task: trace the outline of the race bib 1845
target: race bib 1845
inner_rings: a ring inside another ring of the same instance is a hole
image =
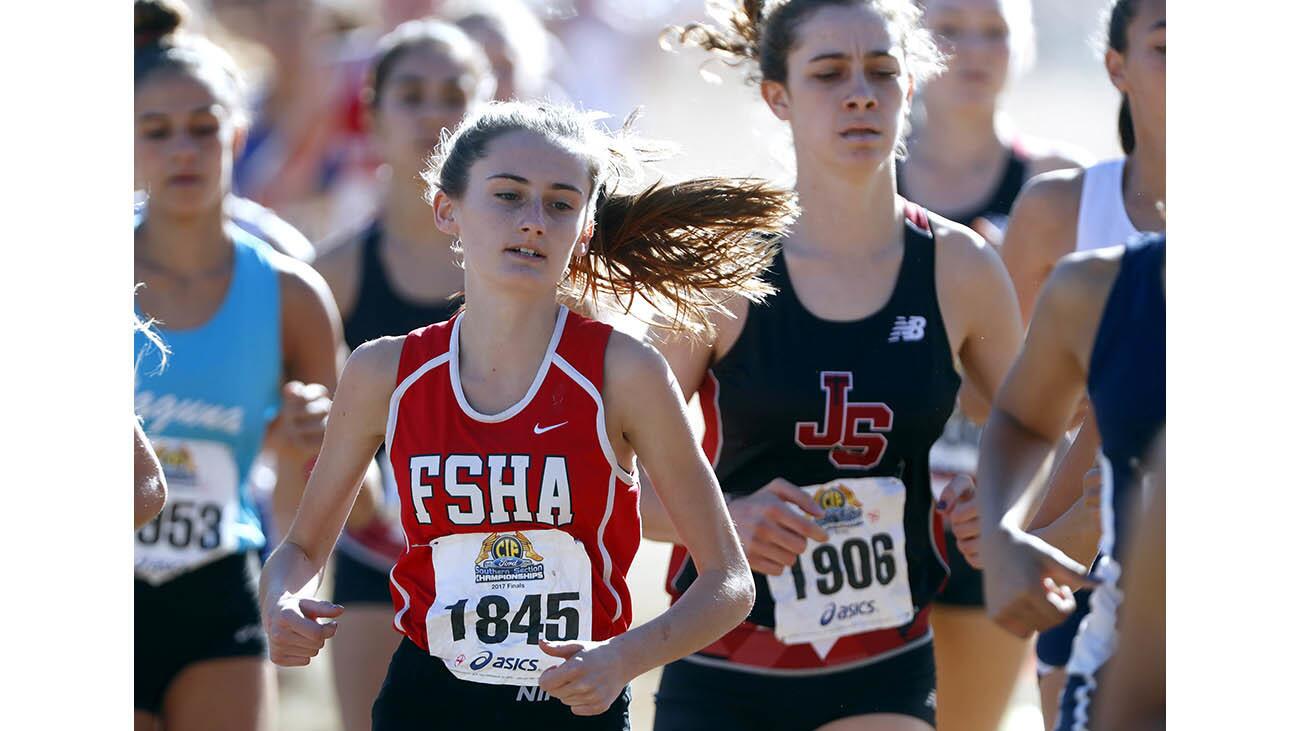
[[[425,618],[430,654],[442,658],[450,672],[465,680],[490,684],[535,685],[543,671],[564,661],[544,654],[538,646],[542,638],[551,643],[590,640],[592,635],[591,563],[582,543],[564,531],[550,529],[491,533],[458,534],[441,538],[431,543],[436,597]]]
[[[825,512],[818,522],[830,536],[825,543],[810,542],[807,548],[783,574],[767,577],[775,606],[775,637],[788,644],[813,643],[823,657],[838,637],[902,625],[910,621],[914,613],[907,569],[903,517],[906,486],[893,476],[839,480],[821,485],[803,487]]]

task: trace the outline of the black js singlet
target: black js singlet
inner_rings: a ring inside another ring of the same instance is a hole
[[[778,256],[770,276],[778,292],[762,304],[750,306],[742,332],[733,347],[707,373],[699,394],[706,424],[704,448],[728,497],[750,495],[778,476],[803,487],[841,479],[886,476],[898,477],[906,487],[902,515],[907,574],[916,615],[904,625],[839,638],[823,659],[807,643],[785,644],[773,638],[774,604],[766,576],[756,574],[757,601],[747,621],[700,654],[753,668],[828,668],[885,653],[928,636],[927,605],[948,573],[941,550],[941,522],[933,507],[927,455],[952,410],[960,382],[938,304],[935,274],[935,243],[925,211],[909,204],[903,258],[893,293],[879,311],[859,321],[823,321],[803,308],[792,286],[782,254]],[[684,547],[676,546],[670,566],[668,588],[675,600],[698,575]]]

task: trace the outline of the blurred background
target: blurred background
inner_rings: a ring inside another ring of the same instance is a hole
[[[368,147],[359,95],[375,40],[402,21],[429,15],[450,17],[465,12],[466,3],[455,0],[189,0],[193,27],[230,51],[249,78],[253,113],[249,142],[235,169],[236,192],[269,208],[300,229],[314,245],[361,223],[370,215],[385,173]],[[504,94],[562,99],[611,114],[614,125],[635,108],[642,107],[641,133],[679,144],[682,153],[658,167],[670,180],[695,175],[757,175],[788,182],[791,167],[787,132],[762,104],[755,87],[743,83],[744,73],[712,63],[702,70],[706,55],[694,49],[662,50],[658,38],[665,26],[704,19],[705,0],[488,0],[474,4],[497,12],[501,22],[477,34],[503,81]],[[1095,43],[1105,0],[1033,0],[1036,60],[1006,91],[1007,124],[1023,135],[1069,142],[1097,159],[1119,155],[1114,122],[1119,97],[1106,78]],[[308,669],[281,669],[279,728],[291,731],[331,731],[341,728],[329,677],[329,647]],[[654,616],[667,605],[662,589],[668,546],[645,541],[630,576],[638,622]],[[1003,725],[1006,730],[1042,729],[1032,667],[1027,664],[1015,706]],[[657,674],[650,674],[634,684],[634,728],[649,729]]]

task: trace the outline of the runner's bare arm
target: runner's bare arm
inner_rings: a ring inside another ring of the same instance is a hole
[[[717,313],[710,319],[718,333],[712,343],[705,343],[662,329],[652,329],[650,337],[670,368],[683,400],[688,403],[697,392],[713,359],[715,346],[730,347],[739,335],[746,312],[744,303],[739,301],[729,304],[726,313]],[[653,540],[678,543],[678,535],[655,489],[652,478],[643,470],[641,474],[641,508],[643,537]]]
[[[165,479],[160,463],[138,420],[133,419],[134,425],[134,479],[135,485],[134,496],[134,515],[135,529],[138,530],[158,515],[163,508],[166,500],[167,490]]]
[[[1052,579],[1058,585],[1082,585],[1083,568],[1060,551],[1021,530],[1036,508],[1045,482],[1054,446],[1068,426],[1076,403],[1083,393],[1086,375],[1082,351],[1090,346],[1089,311],[1097,309],[1091,302],[1096,261],[1066,261],[1057,267],[1036,308],[1026,341],[994,403],[994,409],[981,440],[976,491],[981,513],[980,553],[984,564],[988,614],[1003,627],[1022,637],[1060,622],[1074,607],[1069,594],[1044,591],[1043,578]]]
[[[940,307],[946,326],[956,328],[955,337],[964,382],[982,398],[971,398],[962,403],[969,419],[981,424],[987,416],[988,409],[1014,358],[1021,340],[1022,326],[1011,281],[1001,260],[991,246],[968,229],[939,220],[936,226],[936,277]]]
[[[321,277],[306,264],[281,257],[281,326],[285,383],[282,393],[281,413],[268,429],[267,445],[277,456],[277,478],[272,503],[275,526],[283,532],[293,517],[306,482],[307,466],[319,450],[331,393],[338,380],[338,344],[341,340],[341,322],[327,287]]]
[[[614,392],[623,395],[614,401],[623,434],[646,469],[673,478],[660,484],[660,496],[672,526],[693,557],[700,577],[667,612],[615,639],[632,664],[630,678],[705,647],[745,618],[754,600],[754,583],[714,473],[688,426],[685,403],[665,359],[651,347],[625,337],[611,341],[611,385]]]
[[[271,646],[272,660],[281,665],[305,665],[333,631],[317,630],[316,617],[336,616],[342,609],[310,598],[316,588],[315,583],[341,531],[369,464],[385,433],[388,403],[394,388],[403,338],[385,338],[363,345],[349,359],[339,383],[318,463],[312,472],[296,516],[283,543],[272,554],[262,571],[260,585],[261,607]]]
[[[1079,199],[1082,187],[1082,171],[1075,168],[1055,171],[1036,177],[1027,183],[1014,205],[1000,252],[1014,286],[1022,317],[1027,325],[1040,289],[1059,260],[1074,249],[1075,227],[1079,211]]]

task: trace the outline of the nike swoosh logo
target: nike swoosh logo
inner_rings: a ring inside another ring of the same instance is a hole
[[[566,425],[567,421],[543,428],[541,427],[540,423],[534,425],[534,434],[539,435],[560,427]]]

